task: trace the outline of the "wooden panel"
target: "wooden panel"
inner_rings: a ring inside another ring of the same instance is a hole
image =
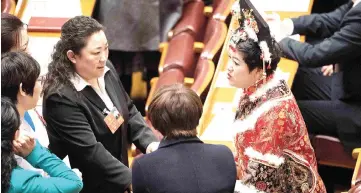
[[[84,16],[91,16],[95,5],[96,0],[80,0],[81,2],[81,6],[82,12]],[[29,36],[42,37],[60,37],[60,33],[58,32],[29,32]]]
[[[358,148],[353,150],[352,154],[355,159],[357,159],[357,161],[354,169],[354,173],[352,179],[351,185],[353,188],[356,184],[361,182],[361,148]]]
[[[93,11],[96,1],[97,0],[80,0],[81,2],[81,6],[83,15],[86,16],[92,16]]]

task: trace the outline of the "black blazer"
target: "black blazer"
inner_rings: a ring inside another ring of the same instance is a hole
[[[343,91],[341,99],[348,101],[361,101],[361,3],[358,3],[354,8],[351,1],[332,12],[323,14],[313,14],[292,19],[294,24],[293,34],[308,35],[325,39],[317,44],[313,45],[296,41],[289,38],[284,38],[280,43],[280,45],[285,57],[298,61],[301,66],[310,67],[319,67],[330,64],[339,64],[342,72],[341,75],[336,77],[333,84],[334,90],[339,90]]]
[[[216,145],[204,144],[200,139],[196,138],[166,140],[165,138],[161,142],[158,150],[152,153],[142,156],[134,161],[132,170],[133,192],[136,193],[233,193],[236,180],[236,168],[232,152],[226,147],[222,145]]]
[[[84,187],[82,192],[101,192],[112,193],[123,192],[131,183],[131,170],[127,167],[128,163],[127,149],[129,144],[133,142],[143,153],[151,142],[158,141],[146,124],[143,118],[134,105],[125,91],[113,66],[108,61],[107,65],[110,69],[105,75],[105,84],[106,90],[113,103],[117,108],[124,118],[124,122],[113,135],[103,120],[105,116],[102,110],[106,106],[102,100],[90,86],[85,87],[82,91],[77,92],[73,86],[65,86],[61,88],[58,93],[46,93],[43,104],[43,114],[47,124],[47,130],[50,142],[49,149],[59,157],[63,158],[68,155],[72,168],[78,168],[82,173]]]

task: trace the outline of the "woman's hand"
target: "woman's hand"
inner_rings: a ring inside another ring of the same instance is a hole
[[[20,156],[25,158],[26,157],[31,153],[35,146],[36,142],[34,138],[26,135],[20,135],[18,139],[13,140],[13,145],[15,154],[19,155]]]
[[[321,68],[321,70],[324,76],[330,76],[334,73],[333,66],[331,63],[330,65],[326,65]]]

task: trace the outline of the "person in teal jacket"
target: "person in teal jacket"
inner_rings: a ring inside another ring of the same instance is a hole
[[[14,104],[7,97],[1,97],[1,169],[1,192],[14,193],[79,193],[83,186],[81,179],[61,160],[42,146],[33,138],[19,133],[20,119],[19,114]],[[30,170],[26,170],[18,166],[14,157],[15,153],[21,156],[25,159],[32,165],[37,168],[43,169],[47,173],[49,177],[44,177],[38,173]]]

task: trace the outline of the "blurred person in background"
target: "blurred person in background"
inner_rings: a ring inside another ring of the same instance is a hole
[[[70,168],[66,166],[64,162],[54,155],[52,154],[31,136],[24,134],[19,129],[21,122],[20,116],[16,106],[15,105],[12,100],[6,97],[1,97],[1,192],[6,193],[28,193],[41,192],[64,193],[77,193],[81,190],[83,185],[81,180]],[[19,155],[34,167],[40,168],[47,172],[48,176],[45,177],[36,172],[19,167],[14,156],[15,154]]]

